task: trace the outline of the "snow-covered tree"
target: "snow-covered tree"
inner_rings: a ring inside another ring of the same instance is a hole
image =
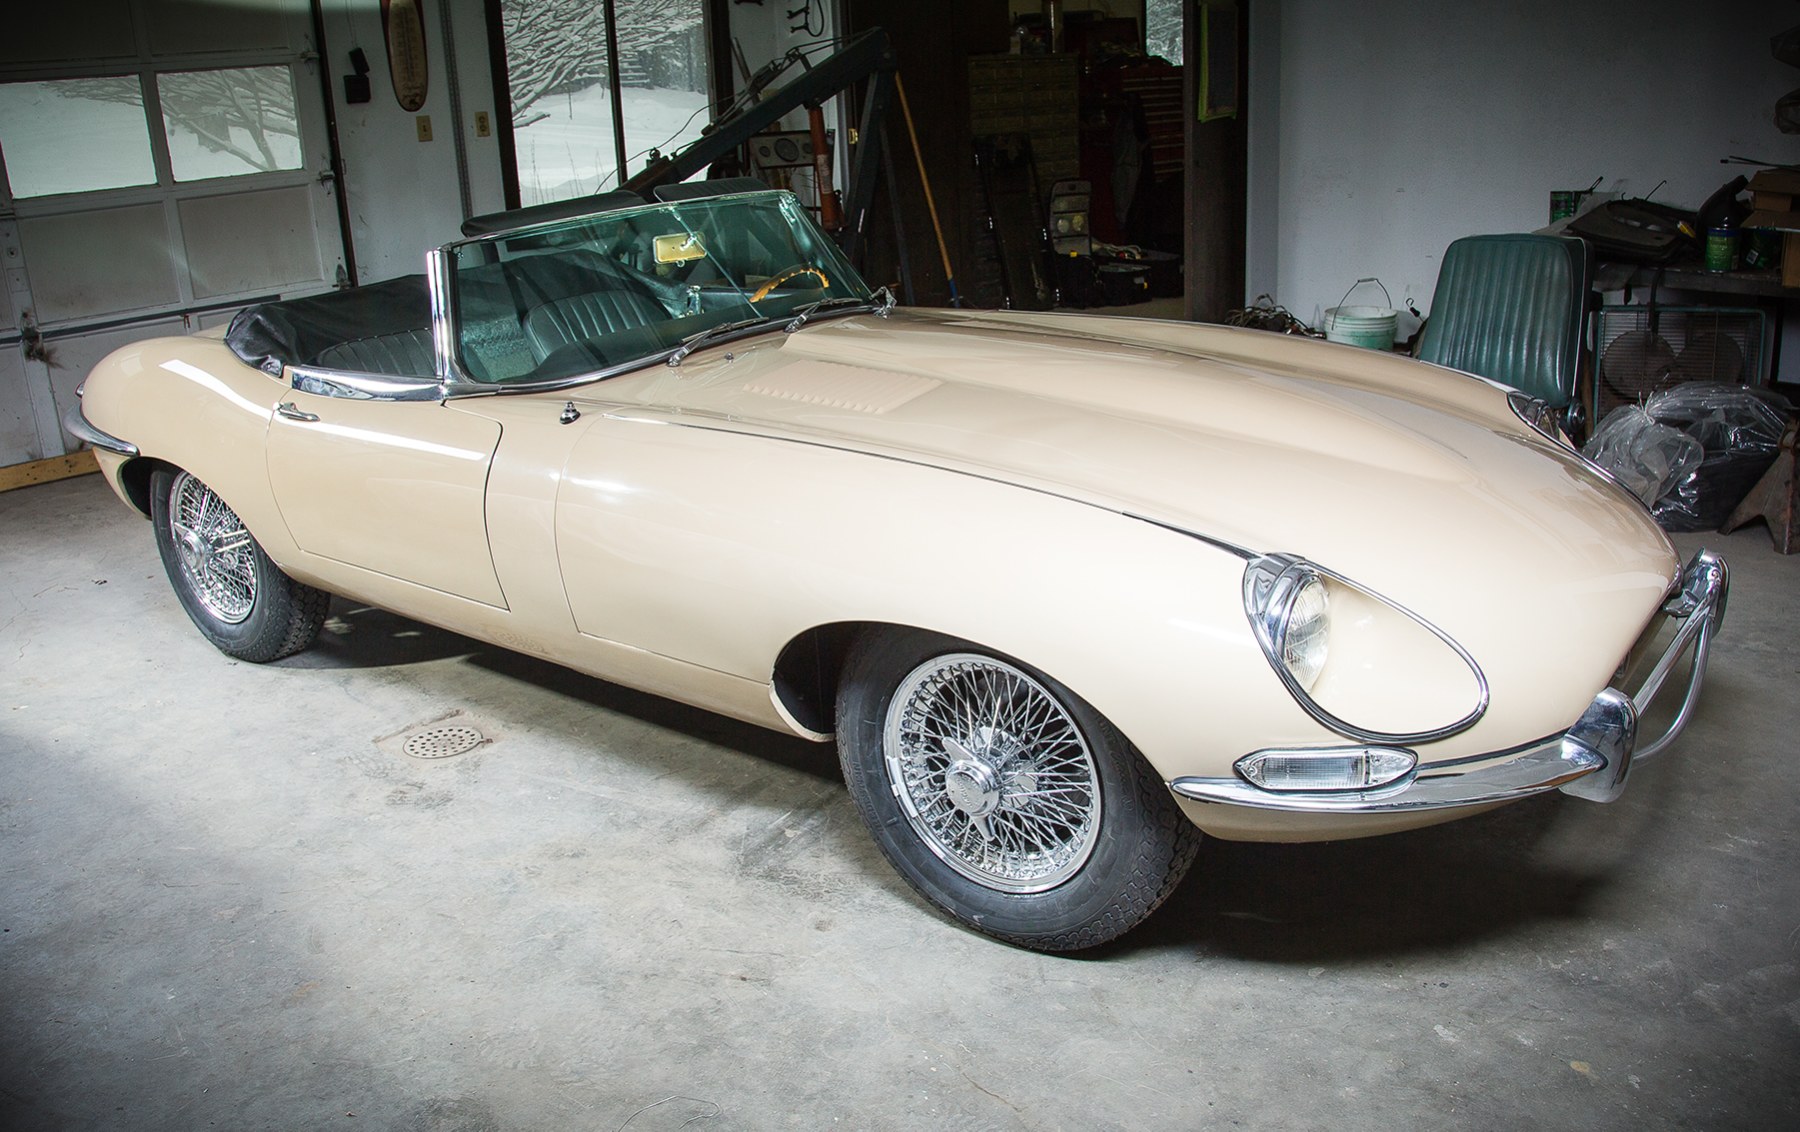
[[[163,73],[156,77],[158,101],[170,129],[189,131],[206,150],[232,155],[250,169],[267,171],[287,167],[277,152],[280,137],[297,141],[296,97],[289,72],[280,66]],[[135,76],[113,76],[59,81],[52,88],[62,97],[143,107],[143,93]]]
[[[546,95],[584,88],[609,79],[604,8],[597,0],[502,0],[501,13],[515,126],[523,127],[544,117],[531,106]],[[703,0],[615,0],[621,85],[636,87],[661,87],[704,92],[706,88]]]

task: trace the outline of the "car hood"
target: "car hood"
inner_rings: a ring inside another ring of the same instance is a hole
[[[1404,602],[1449,629],[1474,592],[1592,623],[1591,613],[1627,618],[1632,636],[1675,577],[1673,552],[1645,510],[1567,449],[1540,436],[1510,413],[1503,392],[1485,382],[1376,352],[1252,330],[1080,316],[916,310],[840,319],[721,346],[625,383],[641,407],[718,428],[774,434],[949,467],[1112,508],[1250,551],[1301,554]],[[610,395],[628,391],[607,382],[593,391]]]

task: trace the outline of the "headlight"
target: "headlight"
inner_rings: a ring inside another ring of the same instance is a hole
[[[1302,561],[1271,556],[1253,565],[1245,578],[1245,603],[1260,645],[1275,664],[1303,690],[1310,690],[1324,667],[1328,655],[1331,605],[1321,576]]]
[[[1250,562],[1244,577],[1244,604],[1255,638],[1280,679],[1305,710],[1330,729],[1360,742],[1378,744],[1425,742],[1465,731],[1484,715],[1489,698],[1485,678],[1471,656],[1443,632],[1405,608],[1321,566],[1290,555],[1268,555]]]
[[[1515,415],[1542,435],[1565,447],[1573,447],[1561,429],[1558,413],[1542,400],[1515,390],[1508,393],[1507,400]]]

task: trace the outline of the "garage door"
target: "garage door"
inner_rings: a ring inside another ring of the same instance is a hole
[[[75,447],[58,425],[78,383],[104,353],[134,339],[210,326],[251,300],[323,289],[343,279],[343,248],[329,168],[326,122],[306,0],[221,5],[203,0],[85,0],[80,4],[26,6],[8,17],[8,34],[0,39],[0,261],[6,272],[0,302],[0,466],[61,454]]]

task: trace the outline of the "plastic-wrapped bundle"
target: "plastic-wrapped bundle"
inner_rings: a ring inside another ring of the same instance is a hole
[[[1652,508],[1660,525],[1671,531],[1717,530],[1775,459],[1788,412],[1785,400],[1735,384],[1693,382],[1682,384],[1649,398],[1644,411],[1658,424],[1679,430],[1702,446],[1705,457],[1658,497]]]
[[[1706,452],[1700,442],[1678,429],[1659,424],[1643,407],[1625,404],[1607,415],[1583,448],[1583,455],[1612,476],[1650,506],[1701,465]]]

